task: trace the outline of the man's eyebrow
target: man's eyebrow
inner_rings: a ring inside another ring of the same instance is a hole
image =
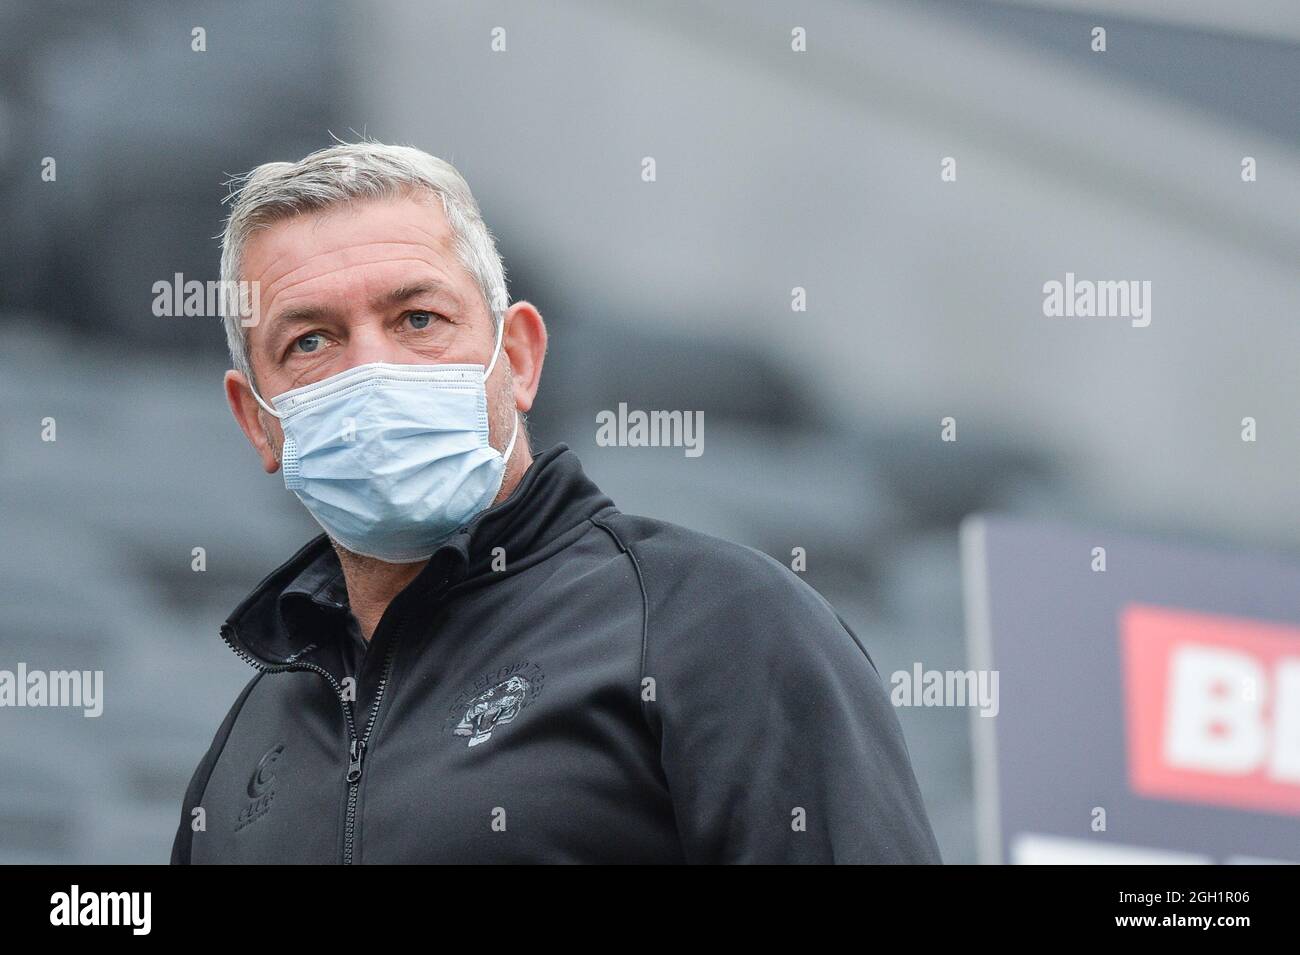
[[[328,305],[300,305],[288,307],[282,311],[275,313],[271,320],[271,324],[276,325],[303,324],[326,320],[335,316],[336,310]]]
[[[417,282],[405,283],[372,300],[371,305],[377,309],[396,306],[422,296],[438,294],[446,294],[459,306],[460,298],[452,288],[440,282],[432,280],[422,280]]]

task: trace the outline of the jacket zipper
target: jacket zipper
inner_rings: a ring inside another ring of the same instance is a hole
[[[396,638],[389,641],[379,682],[363,733],[358,735],[351,705],[344,698],[341,686],[329,671],[313,663],[291,661],[284,664],[266,664],[236,645],[229,634],[229,625],[222,625],[220,635],[228,647],[251,667],[265,673],[273,673],[308,670],[320,674],[331,686],[342,707],[347,726],[349,739],[348,756],[349,762],[346,780],[349,788],[346,818],[343,864],[352,864],[356,814],[363,758],[390,676],[396,645]]]
[[[344,864],[352,865],[356,813],[363,758],[389,678],[396,645],[395,637],[388,644],[379,682],[363,733],[359,738],[354,733],[349,746],[349,768],[346,779],[349,785],[348,805],[345,825]]]

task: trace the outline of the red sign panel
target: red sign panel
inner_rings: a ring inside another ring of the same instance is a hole
[[[1133,604],[1122,610],[1120,626],[1126,697],[1129,780],[1134,791],[1143,796],[1187,802],[1255,809],[1300,816],[1300,629],[1261,621]]]

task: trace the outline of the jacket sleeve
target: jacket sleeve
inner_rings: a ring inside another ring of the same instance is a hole
[[[202,798],[213,769],[222,751],[245,700],[262,675],[260,672],[250,680],[228,712],[208,749],[200,761],[192,776],[183,798],[179,824],[174,838],[170,859],[171,865],[189,865],[191,861],[193,830],[192,825],[192,810],[201,804]]]
[[[660,738],[662,762],[687,860],[696,863],[940,863],[940,854],[925,811],[902,733],[883,681],[863,646],[824,599],[791,571],[765,555],[751,552],[745,557],[723,562],[725,585],[720,587],[717,563],[704,585],[675,580],[666,588],[658,585],[671,576],[647,568],[645,677],[654,679],[654,700],[642,703],[647,721]]]

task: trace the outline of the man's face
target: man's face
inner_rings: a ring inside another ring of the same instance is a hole
[[[260,283],[261,309],[259,322],[249,329],[248,350],[259,393],[269,402],[275,396],[367,362],[414,364],[459,363],[488,365],[495,342],[495,328],[481,292],[452,250],[452,234],[438,200],[433,197],[368,201],[277,222],[251,236],[245,247],[242,279]],[[488,384],[492,444],[499,447],[509,438],[515,407],[507,354],[503,353]],[[275,417],[263,414],[261,419],[278,457],[284,436]]]

